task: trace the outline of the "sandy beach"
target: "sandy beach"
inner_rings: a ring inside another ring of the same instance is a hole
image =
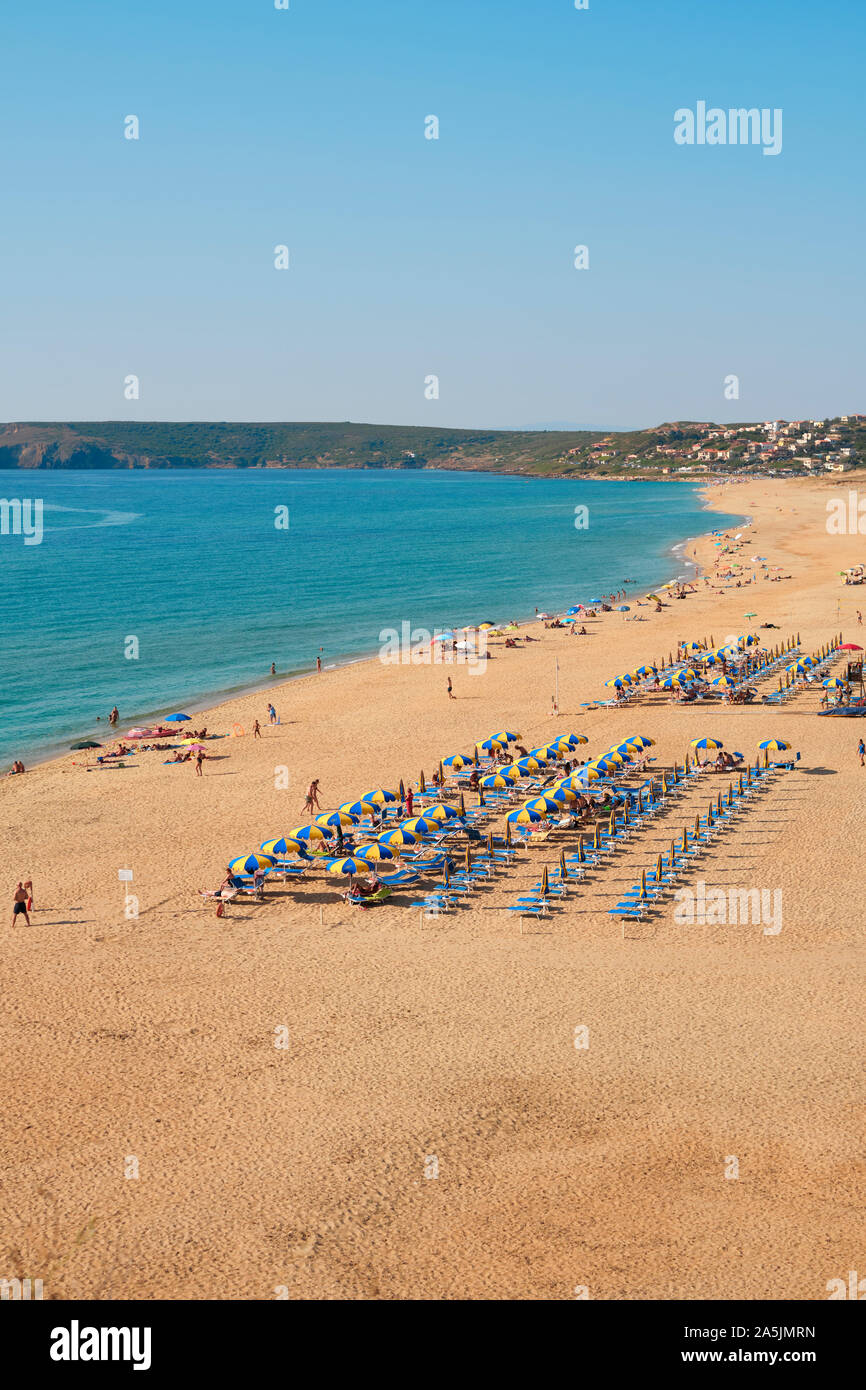
[[[214,707],[193,723],[232,736],[212,742],[201,779],[190,765],[163,766],[164,753],[141,753],[126,767],[89,772],[75,753],[0,782],[4,878],[0,1276],[42,1278],[46,1298],[129,1299],[571,1299],[583,1287],[592,1299],[825,1299],[827,1282],[863,1265],[866,1172],[862,1155],[863,915],[855,860],[866,775],[855,752],[866,721],[817,717],[818,693],[805,690],[784,706],[679,707],[656,695],[626,709],[586,709],[610,675],[667,654],[679,641],[760,631],[769,644],[796,632],[806,653],[838,634],[858,643],[866,589],[844,586],[838,572],[864,559],[864,537],[828,535],[826,502],[859,486],[854,473],[836,481],[747,481],[707,487],[707,505],[753,518],[739,560],[759,553],[789,578],[721,589],[702,579],[687,600],[588,619],[586,638],[533,624],[534,643],[509,651],[498,640],[482,675],[452,665],[349,664]],[[783,891],[783,930],[769,937],[757,925],[678,925],[671,902],[624,932],[606,910],[728,780],[695,789],[570,895],[562,912],[523,924],[505,909],[559,854],[559,841],[533,847],[461,912],[425,920],[407,894],[366,913],[346,906],[323,873],[217,918],[197,890],[217,887],[229,859],[303,822],[305,788],[315,776],[325,810],[376,786],[393,787],[501,728],[519,730],[528,748],[570,731],[586,734],[591,757],[632,732],[652,737],[659,768],[684,759],[689,740],[711,733],[753,757],[760,739],[785,737],[802,758],[707,854],[690,879]],[[14,883],[31,876],[36,890],[31,928],[11,924]],[[126,919],[120,869],[131,869],[140,915]],[[702,537],[689,550],[711,580],[716,550]],[[559,665],[559,714],[551,714],[555,658]],[[574,1047],[579,1027],[589,1028],[589,1047]],[[267,725],[269,698],[282,722]]]

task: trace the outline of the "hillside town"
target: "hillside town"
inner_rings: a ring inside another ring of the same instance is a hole
[[[613,432],[597,441],[569,449],[561,456],[560,463],[575,472],[605,475],[693,476],[698,475],[800,476],[849,472],[860,466],[866,444],[866,415],[854,414],[827,419],[775,420],[756,423],[724,425],[694,422],[667,423],[652,431],[624,434]]]

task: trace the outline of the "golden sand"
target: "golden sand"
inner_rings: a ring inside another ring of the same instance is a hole
[[[628,709],[582,710],[608,675],[667,654],[680,638],[728,637],[769,621],[811,650],[839,631],[856,642],[860,588],[843,588],[837,571],[863,559],[863,538],[827,535],[826,500],[857,485],[842,484],[750,482],[708,489],[717,506],[754,517],[746,554],[761,553],[793,578],[719,592],[707,587],[641,622],[606,613],[583,639],[534,626],[538,642],[514,651],[493,644],[488,670],[360,663],[273,688],[280,726],[266,726],[267,692],[224,703],[196,721],[224,733],[240,722],[247,736],[216,741],[202,778],[149,752],[128,769],[88,772],[70,755],[0,784],[7,900],[2,923],[3,962],[0,1276],[43,1278],[46,1298],[314,1298],[571,1298],[579,1285],[593,1298],[826,1298],[826,1282],[864,1263],[862,1114],[863,919],[859,865],[865,772],[854,752],[866,721],[816,718],[818,695],[805,691],[784,707],[681,708],[656,698]],[[683,759],[689,739],[711,733],[750,755],[763,737],[787,737],[803,757],[704,857],[685,881],[783,890],[783,927],[677,925],[671,903],[625,931],[606,911],[726,780],[709,778],[571,894],[564,911],[525,924],[504,910],[558,856],[559,842],[536,846],[461,912],[426,920],[407,896],[369,912],[348,908],[323,873],[217,918],[196,891],[219,884],[227,858],[301,823],[305,786],[316,775],[328,809],[376,785],[393,786],[502,727],[519,730],[527,747],[572,730],[588,734],[590,756],[634,731],[655,738],[659,766]],[[11,888],[30,875],[36,887],[33,927],[11,926]],[[120,869],[131,868],[141,915],[126,920]],[[554,657],[559,657],[560,714],[551,715]],[[575,1028],[589,1027],[589,1048],[575,1048]],[[289,789],[274,785],[279,767],[289,768]]]

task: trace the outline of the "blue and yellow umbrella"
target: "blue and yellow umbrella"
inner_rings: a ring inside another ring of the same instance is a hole
[[[448,757],[443,760],[443,766],[449,770],[458,771],[465,767],[473,765],[473,759],[471,755],[454,754]]]
[[[381,836],[377,837],[379,843],[388,846],[407,846],[416,844],[420,836],[406,829],[398,828],[388,832]]]
[[[291,838],[302,841],[321,841],[327,838],[322,828],[316,825],[308,825],[306,826],[298,827],[288,832]]]
[[[377,842],[366,844],[357,848],[355,852],[355,858],[367,861],[373,861],[393,859],[395,856],[392,850],[385,845]]]
[[[376,805],[381,805],[389,802],[393,802],[398,799],[395,793],[381,788],[377,788],[362,795],[361,800],[367,803],[372,803]]]
[[[366,861],[357,856],[343,859],[336,859],[329,862],[327,866],[328,873],[337,875],[352,876],[364,872],[367,867]]]
[[[400,823],[400,829],[404,831],[408,831],[418,836],[435,833],[441,830],[441,826],[436,820],[423,817],[415,817]]]
[[[365,801],[363,799],[352,803],[345,803],[338,808],[339,811],[353,817],[361,817],[375,811],[376,807],[374,803]]]
[[[537,811],[543,815],[550,811],[555,811],[560,809],[559,803],[551,796],[545,794],[528,800],[524,803],[524,807],[531,811]]]
[[[301,844],[299,840],[293,837],[282,836],[262,843],[260,849],[263,854],[270,857],[276,857],[287,854],[299,853],[301,849]]]
[[[724,745],[722,741],[711,737],[703,737],[705,738],[695,739],[690,742],[689,747],[696,750],[722,749]]]
[[[268,869],[274,867],[275,859],[269,855],[259,852],[255,852],[244,856],[240,856],[232,860],[228,865],[230,872],[240,874],[253,874],[260,869]]]
[[[320,827],[327,828],[335,828],[338,826],[350,825],[356,823],[359,817],[342,810],[329,813],[323,813],[315,818],[315,824]]]
[[[781,751],[788,750],[793,746],[787,740],[774,738],[761,742],[758,746],[761,751]]]
[[[519,775],[510,768],[508,768],[486,776],[480,780],[480,786],[485,789],[505,789],[513,785]]]
[[[543,818],[541,813],[531,810],[524,806],[509,813],[506,818],[507,822],[515,824],[527,824],[540,822]]]

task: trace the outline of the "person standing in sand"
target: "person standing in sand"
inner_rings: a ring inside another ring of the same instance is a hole
[[[866,745],[862,737],[859,742],[857,751],[859,756],[861,767],[866,765]]]
[[[257,718],[254,722],[253,730],[253,734],[254,738],[261,738],[261,727]]]
[[[196,754],[195,761],[195,771],[197,776],[202,776],[202,764],[205,756],[202,751],[199,750]]]
[[[274,707],[270,702],[268,705],[268,718],[270,724],[276,724],[277,720],[276,712]]]
[[[319,779],[314,779],[309,786],[304,805],[304,811],[321,810],[318,798]]]
[[[450,675],[447,679],[447,691],[449,699],[454,699],[456,698],[453,693],[452,682]]]
[[[16,918],[20,915],[24,915],[25,923],[29,928],[31,924],[27,909],[27,893],[21,881],[19,881],[13,897],[13,918],[12,925],[15,926]]]

